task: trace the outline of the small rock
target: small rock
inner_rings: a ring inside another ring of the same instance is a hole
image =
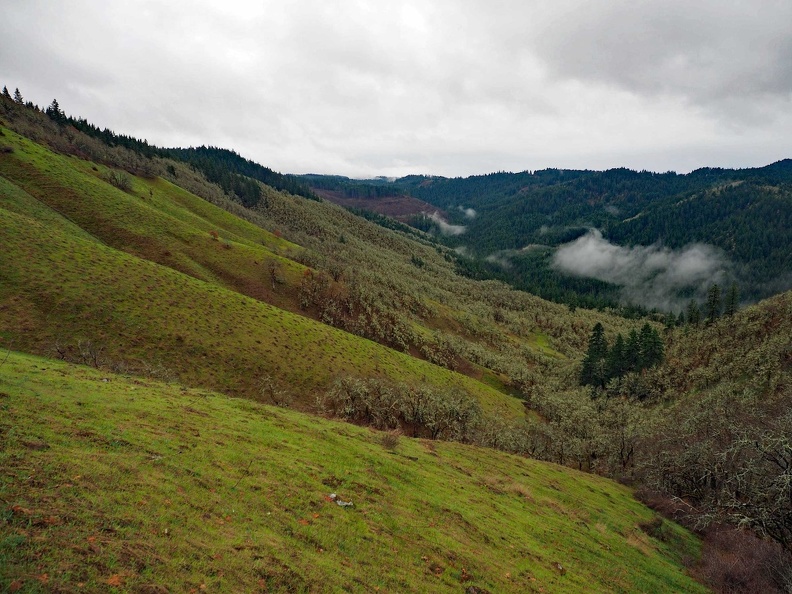
[[[343,501],[339,498],[338,497],[336,493],[331,493],[328,497],[330,500],[335,502],[338,506],[343,507],[349,507],[353,506],[353,502]]]

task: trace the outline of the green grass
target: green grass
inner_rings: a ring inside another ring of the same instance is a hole
[[[545,355],[556,358],[565,358],[562,354],[553,349],[550,343],[549,337],[545,334],[536,331],[528,342],[529,345]]]
[[[107,245],[184,272],[199,279],[210,281],[246,294],[259,297],[265,293],[267,273],[262,263],[268,258],[277,258],[284,267],[284,275],[293,280],[298,278],[304,267],[275,255],[289,250],[296,251],[298,247],[191,194],[161,178],[147,179],[129,176],[133,186],[129,193],[119,190],[103,180],[108,168],[78,159],[61,156],[8,130],[4,130],[4,137],[11,142],[14,152],[0,160],[0,173],[41,204],[36,208],[40,215],[45,205]],[[210,232],[218,232],[218,241],[212,241]]]
[[[28,352],[50,355],[56,342],[73,346],[88,339],[103,347],[106,365],[127,364],[138,370],[159,366],[172,370],[187,384],[222,390],[227,393],[257,397],[259,380],[268,375],[293,397],[295,405],[306,408],[340,376],[382,377],[399,382],[460,387],[479,398],[485,409],[513,417],[523,415],[520,402],[474,380],[239,293],[238,285],[250,285],[258,274],[260,287],[267,285],[263,264],[265,257],[275,257],[266,245],[282,251],[291,245],[161,180],[145,181],[135,178],[133,192],[151,183],[154,197],[144,191],[140,196],[121,192],[93,175],[90,163],[57,155],[8,131],[6,137],[15,139],[15,153],[0,160],[0,172],[15,180],[0,178],[0,228],[5,241],[0,256],[0,320],[6,344]],[[283,258],[286,274],[298,275],[304,267]],[[215,242],[206,230],[218,229],[223,239]],[[167,264],[180,257],[182,266]]]
[[[1,296],[0,317],[12,343],[27,351],[46,353],[57,340],[74,344],[80,339],[90,339],[105,346],[107,359],[138,364],[160,362],[175,371],[189,384],[208,386],[239,395],[255,396],[257,379],[269,374],[298,399],[309,403],[312,395],[325,390],[336,377],[347,375],[382,377],[412,383],[460,386],[479,396],[486,408],[498,408],[511,415],[517,415],[522,405],[471,379],[341,331],[159,265],[89,241],[58,233],[54,227],[9,211],[3,211],[0,226],[8,240],[0,256],[5,276],[12,279]]]
[[[698,555],[698,542],[677,526],[667,525],[665,542],[655,541],[638,527],[654,514],[634,500],[627,488],[601,478],[488,450],[455,444],[400,438],[394,449],[383,448],[381,433],[178,385],[131,378],[27,355],[4,352],[0,363],[0,590],[41,591],[154,591],[160,585],[172,592],[209,591],[244,592],[279,591],[310,592],[461,592],[471,584],[495,592],[696,592],[704,590],[686,576],[680,560]],[[332,491],[355,506],[343,509],[325,498]]]

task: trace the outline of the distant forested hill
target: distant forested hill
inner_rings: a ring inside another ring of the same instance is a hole
[[[460,269],[472,277],[505,279],[517,286],[558,301],[592,306],[607,305],[621,297],[617,286],[600,278],[573,277],[552,267],[555,249],[586,234],[591,228],[600,230],[604,240],[623,247],[656,245],[676,251],[692,244],[706,244],[720,250],[729,264],[724,282],[738,282],[743,300],[756,300],[792,286],[792,160],[787,159],[765,167],[742,170],[703,168],[689,174],[638,172],[622,168],[605,171],[546,170],[516,173],[501,172],[465,178],[410,176],[389,182],[380,178],[364,182],[374,186],[384,186],[434,205],[447,214],[447,223],[464,227],[464,231],[446,237],[445,241],[471,257],[460,259]],[[418,228],[442,230],[435,221],[420,217],[412,221]]]

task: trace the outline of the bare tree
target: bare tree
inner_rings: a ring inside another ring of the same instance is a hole
[[[282,284],[284,281],[282,275],[282,266],[280,262],[273,258],[271,258],[267,261],[266,266],[268,271],[272,289],[274,292],[276,288],[276,284]]]

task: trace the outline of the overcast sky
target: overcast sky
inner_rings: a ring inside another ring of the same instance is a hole
[[[355,176],[425,173],[451,176],[552,167],[602,169],[613,167],[686,172],[701,166],[747,167],[764,165],[792,155],[792,3],[788,0],[631,0],[627,1],[429,0],[396,2],[337,0],[279,1],[191,1],[1,0],[0,5],[0,82],[43,107],[56,97],[66,113],[83,116],[96,124],[164,146],[214,145],[229,148],[276,170],[295,173],[334,173]]]

